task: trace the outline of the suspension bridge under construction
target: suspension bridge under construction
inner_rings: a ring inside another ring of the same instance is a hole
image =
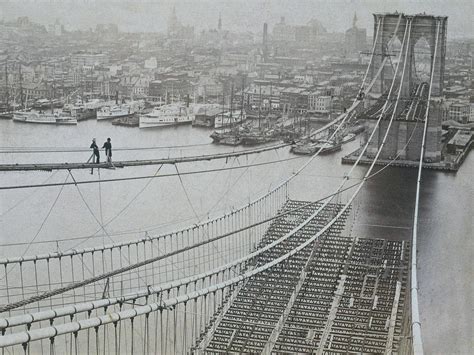
[[[374,15],[374,38],[370,60],[357,97],[351,107],[333,121],[314,133],[319,134],[330,129],[332,137],[353,119],[362,116],[368,120],[366,143],[356,152],[349,170],[334,190],[318,201],[300,201],[292,198],[292,182],[318,155],[323,147],[282,183],[240,208],[176,231],[105,245],[0,259],[0,346],[3,354],[157,354],[284,353],[345,354],[350,353],[423,354],[423,345],[418,307],[417,246],[419,199],[423,164],[440,160],[440,120],[436,101],[442,96],[447,18],[422,14],[410,16],[400,13]],[[411,238],[378,239],[352,233],[358,210],[355,200],[363,185],[398,159],[416,161],[418,172]],[[289,144],[278,144],[267,147],[221,154],[116,162],[115,166],[124,168],[142,165],[185,164],[189,162],[228,158],[284,148]],[[72,169],[108,168],[107,162],[101,165],[86,163],[52,164],[0,164],[0,171],[67,170],[76,185]],[[414,70],[414,45],[422,37],[428,41],[432,55],[429,82],[417,82]],[[351,176],[360,162],[368,159],[370,164],[362,179],[353,182]],[[389,54],[395,38],[402,44],[395,59]],[[350,196],[344,201],[340,198],[343,191]],[[373,170],[376,164],[384,165],[378,171]]]

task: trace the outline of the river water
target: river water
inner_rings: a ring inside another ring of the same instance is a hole
[[[244,157],[161,167],[159,171],[160,178],[83,185],[0,191],[0,257],[26,254],[103,244],[105,236],[97,232],[99,220],[103,223],[113,220],[107,227],[108,234],[116,241],[126,240],[152,233],[170,231],[241,206],[264,193],[285,179],[309,158],[305,157],[295,158],[287,148]],[[420,307],[423,337],[426,354],[469,354],[472,348],[472,262],[473,256],[472,229],[474,157],[471,153],[457,174],[424,170],[421,197],[418,252],[419,266]],[[115,160],[139,159],[204,154],[228,151],[235,148],[212,145],[208,130],[186,126],[146,130],[113,126],[109,122],[85,121],[74,127],[32,125],[0,120],[0,146],[4,151],[8,147],[38,147],[85,148],[84,152],[40,153],[28,154],[0,153],[0,163],[43,162],[86,162],[90,155],[88,148],[93,136],[101,146],[108,136],[112,138]],[[417,170],[413,169],[389,168],[365,184],[357,200],[359,211],[353,234],[363,237],[378,237],[409,240],[411,236]],[[356,141],[345,145],[342,152],[329,156],[318,157],[291,183],[290,198],[306,200],[323,197],[335,189],[350,166],[340,164],[340,157],[355,149],[360,143]],[[73,181],[67,172],[16,172],[0,173],[0,186],[49,183]],[[155,175],[159,166],[148,166],[112,170],[104,169],[91,175],[89,171],[72,171],[74,179],[79,181]],[[228,169],[198,174],[175,176],[180,173],[209,169]],[[357,167],[352,176],[355,183],[364,173],[367,167]],[[119,150],[138,147],[162,147],[152,150]],[[249,168],[243,165],[275,162]],[[341,197],[342,203],[349,197],[348,192]]]

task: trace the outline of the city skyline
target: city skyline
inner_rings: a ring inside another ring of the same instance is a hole
[[[212,0],[192,1],[188,0],[148,1],[127,1],[123,0],[109,1],[31,1],[3,1],[0,10],[0,19],[6,21],[19,16],[28,16],[32,21],[44,24],[52,23],[59,17],[67,30],[85,30],[101,23],[116,23],[123,32],[165,32],[173,8],[175,8],[179,21],[186,25],[194,26],[196,31],[217,29],[219,14],[222,19],[223,29],[238,32],[260,32],[264,22],[269,23],[270,31],[283,16],[288,24],[304,24],[313,19],[317,20],[330,32],[343,32],[350,28],[355,12],[357,16],[357,26],[368,30],[368,35],[372,36],[373,26],[373,13],[397,11],[412,14],[424,12],[435,15],[446,15],[450,20],[449,38],[473,37],[472,20],[473,2],[463,0],[454,2],[453,6],[445,8],[442,1],[421,1],[413,3],[408,1],[369,1],[353,0],[329,2],[325,1],[311,1],[307,0],[295,2],[285,0],[267,1],[246,1],[236,0],[230,1]]]

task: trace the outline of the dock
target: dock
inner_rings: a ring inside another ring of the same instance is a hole
[[[454,154],[449,154],[445,155],[443,160],[439,162],[423,162],[423,168],[426,169],[436,170],[448,172],[457,172],[468,155],[473,145],[474,140],[470,140],[465,146]],[[385,166],[389,164],[395,167],[412,168],[416,168],[420,165],[418,161],[402,160],[396,160],[380,159],[374,164],[378,166]],[[360,152],[360,148],[346,156],[342,157],[341,162],[344,164],[351,164],[355,163]],[[372,164],[373,159],[363,156],[358,163],[368,165]]]

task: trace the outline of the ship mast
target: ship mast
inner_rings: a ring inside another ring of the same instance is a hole
[[[261,126],[261,107],[262,103],[261,88],[261,83],[259,83],[259,99],[258,116],[258,127],[260,130]]]
[[[223,89],[222,96],[222,115],[221,113],[222,121],[222,127],[225,128],[225,121],[224,117],[225,105],[225,81],[223,81],[222,84]]]
[[[234,84],[232,81],[231,85],[231,89],[230,104],[230,121],[232,127],[233,123],[233,114],[232,116],[233,110],[233,98],[234,88]]]
[[[20,98],[21,106],[22,108],[24,103],[23,100],[23,95],[22,80],[21,63],[20,61],[19,66],[19,77],[20,93]]]
[[[53,78],[51,94],[50,100],[51,106],[51,113],[54,114],[54,106],[53,102],[55,95],[55,66],[54,64],[53,71]]]
[[[271,114],[272,110],[272,86],[273,82],[271,80],[270,83],[270,88],[269,103],[269,114]]]
[[[242,90],[241,103],[241,107],[240,120],[242,124],[243,119],[244,101],[244,97],[245,81],[245,77],[246,76],[242,75]]]
[[[6,104],[6,111],[10,110],[9,109],[9,99],[8,82],[8,56],[5,61],[5,86]]]

